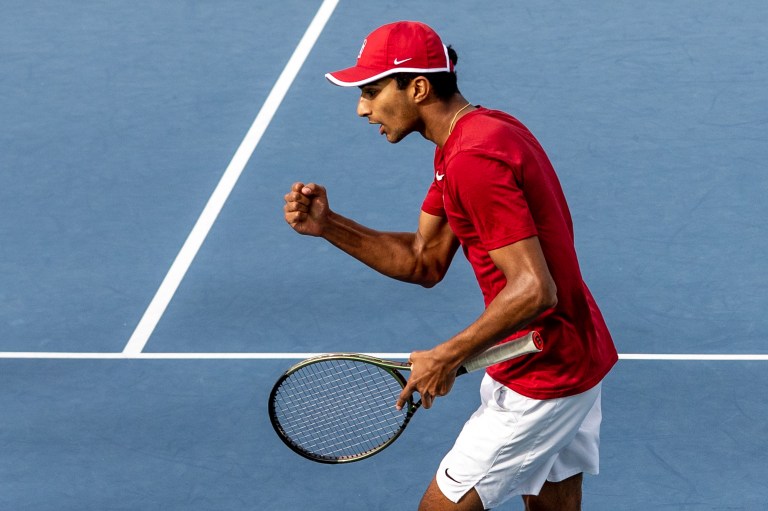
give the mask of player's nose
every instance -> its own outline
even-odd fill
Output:
[[[360,98],[357,105],[357,115],[361,117],[367,117],[371,114],[371,110],[369,104],[364,98]]]

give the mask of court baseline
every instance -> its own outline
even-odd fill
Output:
[[[135,360],[213,360],[217,359],[250,360],[300,360],[325,353],[313,352],[256,352],[230,353],[220,352],[200,353],[124,352],[103,353],[95,352],[0,352],[0,359],[71,359],[76,360],[95,359],[114,360],[118,359]],[[634,361],[768,361],[768,354],[619,354],[619,360]],[[364,353],[368,355],[386,359],[409,359],[409,353]]]

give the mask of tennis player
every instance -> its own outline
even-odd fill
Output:
[[[435,144],[434,179],[426,193],[415,234],[371,230],[331,210],[325,188],[315,183],[295,183],[285,197],[285,219],[300,234],[323,237],[338,248],[389,277],[431,288],[443,279],[459,245],[473,268],[486,304],[484,312],[461,332],[428,350],[411,353],[412,374],[396,406],[418,391],[425,409],[451,389],[460,362],[494,345],[537,329],[544,339],[544,352],[489,367],[480,388],[481,406],[467,421],[453,448],[446,454],[420,502],[420,510],[488,510],[520,494],[528,510],[580,510],[583,473],[597,474],[601,409],[601,382],[617,360],[617,353],[601,313],[582,278],[574,246],[572,222],[565,196],[549,159],[536,139],[520,121],[505,113],[469,103],[458,90],[455,71],[457,56],[427,24],[406,21],[380,26],[365,39],[355,66],[325,75],[333,84],[361,89],[356,113],[378,127],[380,133],[395,144],[414,131]]]

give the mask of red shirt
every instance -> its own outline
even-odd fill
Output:
[[[524,125],[508,114],[480,107],[461,118],[442,149],[435,149],[435,178],[422,205],[422,210],[429,214],[446,217],[476,275],[487,306],[506,285],[504,274],[493,264],[488,252],[533,236],[538,236],[548,267],[557,287],[558,304],[527,325],[526,330],[511,337],[518,337],[530,330],[537,330],[543,336],[544,348],[542,353],[526,356],[488,368],[488,374],[518,393],[536,399],[548,399],[573,395],[586,391],[601,381],[619,358],[607,327],[594,299],[582,278],[574,245],[572,220],[560,183],[548,158],[539,143]]]

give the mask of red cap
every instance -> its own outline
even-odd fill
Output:
[[[361,86],[392,74],[402,72],[414,73],[453,72],[454,68],[449,58],[447,49],[436,32],[425,24],[412,21],[401,21],[381,26],[372,32],[364,41],[359,53],[356,66],[326,74],[326,79],[339,86]]]

